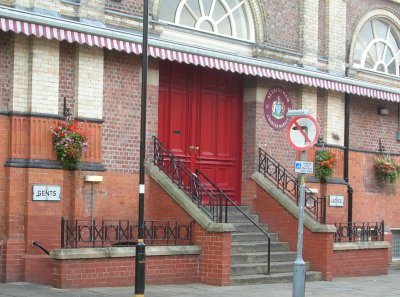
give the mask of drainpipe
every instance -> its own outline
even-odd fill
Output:
[[[351,230],[351,226],[353,219],[353,189],[349,181],[349,140],[350,132],[349,134],[350,120],[350,93],[345,93],[345,116],[344,139],[344,179],[347,185],[348,205],[348,217],[349,237],[351,240],[352,234]],[[347,70],[346,75],[347,77]]]

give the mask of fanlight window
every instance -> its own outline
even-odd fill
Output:
[[[354,52],[354,66],[356,67],[363,68],[387,74],[399,76],[400,42],[398,29],[389,23],[379,19],[372,19],[364,24],[358,34],[355,45]]]
[[[160,13],[160,19],[172,23],[179,25],[213,33],[251,41],[255,38],[250,25],[252,23],[247,4],[245,0],[165,0],[161,2]]]

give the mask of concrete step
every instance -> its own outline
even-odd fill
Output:
[[[260,241],[260,242],[269,240],[268,239],[268,237],[260,231],[259,232],[255,232],[237,233],[238,232],[232,233],[232,242],[247,242]],[[278,233],[268,233],[271,239],[271,241],[278,241]]]
[[[251,241],[253,242],[232,242],[231,245],[231,254],[248,253],[267,252],[268,250],[268,242],[264,240],[264,241],[257,242]],[[289,250],[289,246],[287,242],[276,242],[272,241],[271,244],[271,252],[282,251],[287,251]]]
[[[268,273],[268,263],[247,263],[245,264],[235,264],[231,265],[231,276],[248,275],[262,274],[263,275]],[[294,262],[289,261],[287,262],[271,262],[270,267],[270,273],[283,273],[287,272],[292,273],[293,271]],[[306,271],[310,269],[311,266],[309,262],[305,262],[305,267]]]
[[[249,221],[247,222],[238,222],[234,223],[235,229],[236,227],[236,232],[260,232],[258,228],[253,224]],[[264,231],[268,232],[268,226],[269,225],[265,224],[258,223],[258,224]]]
[[[228,214],[228,223],[248,223],[249,221],[243,214],[239,213]],[[247,216],[255,222],[258,223],[258,215],[253,214],[250,214]]]
[[[293,282],[293,272],[287,272],[283,273],[272,273],[269,275],[253,275],[231,276],[231,285],[237,285],[260,284],[284,283],[289,283]],[[311,281],[317,281],[322,280],[322,272],[308,271],[306,273],[306,281],[310,282]]]
[[[232,254],[231,257],[231,264],[252,263],[264,263],[268,261],[268,253],[266,252],[259,252],[255,253],[248,253]],[[290,261],[294,262],[296,258],[296,252],[284,251],[282,252],[271,252],[271,262],[285,262]]]
[[[240,212],[236,207],[232,206],[228,206],[228,215],[233,214],[240,213]],[[240,210],[241,210],[245,213],[248,214],[250,213],[249,208],[248,206],[238,206]]]

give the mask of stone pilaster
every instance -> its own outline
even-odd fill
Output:
[[[11,98],[9,102],[9,110],[16,112],[28,112],[30,108],[30,84],[29,80],[30,58],[30,42],[28,37],[22,34],[16,34],[14,40],[14,57],[12,66],[13,70],[12,81],[12,94]]]
[[[346,27],[344,24],[347,22],[346,17],[346,0],[327,0],[326,3],[326,45],[328,61],[328,70],[331,72],[336,72],[344,75],[346,63],[345,59],[346,57]]]
[[[300,24],[300,46],[303,52],[302,63],[303,65],[308,66],[317,67],[318,61],[318,22],[319,0],[302,0],[300,8],[301,23]]]
[[[77,49],[75,72],[76,70],[75,95],[75,116],[98,119],[102,119],[103,115],[103,85],[104,63],[104,54],[103,49],[95,47],[83,46],[79,46]]]
[[[340,145],[344,145],[344,120],[345,122],[344,113],[345,104],[344,99],[344,94],[339,92],[329,91],[327,96],[324,113],[325,123],[324,136],[324,140],[329,144]]]
[[[31,112],[53,114],[58,114],[59,82],[59,42],[53,40],[41,39],[33,38],[32,57],[31,96]]]

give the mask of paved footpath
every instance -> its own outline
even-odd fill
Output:
[[[357,277],[345,278],[336,278],[331,282],[320,281],[306,283],[306,297],[355,297],[359,296],[366,297],[400,297],[400,267],[391,267],[388,275],[382,276]],[[217,287],[200,284],[187,284],[183,285],[171,285],[163,286],[147,285],[145,291],[145,297],[170,297],[174,296],[185,297],[280,297],[292,296],[292,284],[276,284],[244,286]],[[99,288],[83,289],[63,290],[34,284],[18,282],[5,284],[0,283],[0,297],[28,297],[32,296],[51,297],[134,297],[134,287]]]

